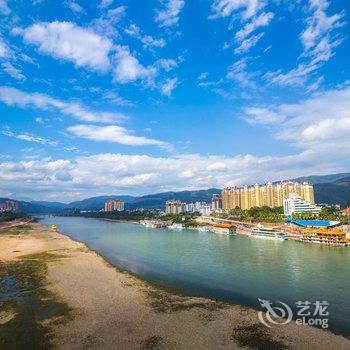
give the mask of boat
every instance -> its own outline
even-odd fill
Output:
[[[281,231],[276,228],[272,227],[265,227],[259,224],[252,229],[250,233],[250,236],[255,238],[259,238],[275,240],[282,240],[280,241],[288,240],[288,236]]]
[[[180,223],[174,223],[169,226],[167,227],[170,229],[180,230],[184,229],[184,225]]]
[[[321,227],[307,227],[301,231],[301,237],[298,241],[320,244],[337,245],[341,245],[346,246],[350,245],[350,240],[346,238],[346,234],[343,230],[339,229],[329,229]]]
[[[229,235],[233,235],[236,234],[236,228],[234,225],[230,224],[212,224],[210,228],[210,231],[214,233]]]

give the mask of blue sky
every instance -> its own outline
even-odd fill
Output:
[[[96,1],[0,0],[0,143],[0,195],[23,199],[39,199],[68,201],[101,194],[143,194],[161,191],[229,186],[284,179],[303,175],[332,173],[350,170],[350,73],[349,24],[350,2],[337,0],[204,0]]]

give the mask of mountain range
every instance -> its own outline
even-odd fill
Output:
[[[116,195],[92,197],[80,201],[76,201],[66,204],[67,203],[44,201],[17,201],[21,211],[28,213],[52,213],[67,210],[98,210],[102,209],[106,200],[111,199],[119,199],[125,202],[125,209],[135,209],[139,208],[152,209],[164,208],[165,202],[172,199],[177,199],[187,203],[192,202],[201,201],[210,202],[212,195],[220,193],[222,189],[212,188],[205,190],[171,192],[167,192],[152,194],[141,196]],[[315,202],[325,204],[338,204],[345,206],[350,200],[350,173],[340,173],[328,175],[316,175],[305,177],[300,177],[292,180],[300,182],[308,181],[314,184]],[[0,198],[0,204],[4,201],[9,198]]]

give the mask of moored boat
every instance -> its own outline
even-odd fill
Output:
[[[250,233],[250,237],[267,239],[285,241],[283,240],[288,240],[288,236],[281,231],[276,228],[272,227],[265,227],[260,224],[259,224],[252,229]]]

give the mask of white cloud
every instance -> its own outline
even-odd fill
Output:
[[[267,124],[265,125],[280,123],[284,121],[286,117],[275,112],[268,110],[264,108],[254,107],[249,107],[245,109],[245,113],[246,115],[244,119],[250,124],[252,125],[261,124]]]
[[[240,46],[235,49],[235,53],[238,54],[246,53],[251,47],[255,46],[258,41],[263,37],[264,33],[259,33],[246,39],[241,42]]]
[[[257,14],[258,11],[266,5],[266,0],[215,0],[212,5],[212,10],[213,14],[210,18],[226,17],[230,16],[234,11],[240,11],[243,19],[247,19],[252,17]]]
[[[175,88],[177,85],[177,78],[173,78],[171,79],[166,79],[165,83],[161,86],[161,93],[166,96],[171,96],[172,92]]]
[[[10,52],[10,50],[4,40],[0,37],[0,58],[5,58],[9,56]]]
[[[252,21],[246,24],[242,29],[237,32],[236,31],[235,37],[237,41],[242,41],[246,39],[250,34],[258,28],[268,26],[271,20],[273,19],[274,15],[271,11],[266,13],[264,12],[259,15],[260,16],[254,17]]]
[[[66,3],[66,5],[72,12],[77,13],[81,13],[85,12],[81,5],[79,5],[76,1],[72,0],[68,0]]]
[[[104,71],[108,69],[110,65],[109,57],[108,56],[112,47],[112,43],[109,39],[102,37],[88,29],[80,27],[71,22],[60,22],[57,21],[49,23],[36,23],[24,29],[15,28],[13,33],[22,35],[25,41],[38,46],[40,51],[54,57],[74,62],[77,67],[88,67],[95,70]]]
[[[156,39],[149,35],[143,35],[139,27],[135,24],[131,24],[130,26],[125,29],[125,33],[141,41],[143,45],[144,48],[154,48],[156,47],[161,48],[165,46],[166,45],[166,41],[162,38],[158,39]]]
[[[235,33],[235,40],[239,45],[235,50],[235,54],[243,54],[250,50],[261,39],[265,32],[262,32],[254,35],[250,35],[259,28],[268,26],[275,15],[271,12],[260,12],[266,7],[267,3],[265,0],[215,0],[212,5],[212,14],[209,18],[213,19],[223,17],[227,17],[232,15],[233,19],[238,19],[245,26]],[[227,42],[223,47],[227,49]]]
[[[129,48],[126,46],[122,46],[118,45],[116,48],[115,63],[114,74],[114,78],[117,82],[124,83],[131,82],[135,81],[139,79],[153,79],[156,74],[156,70],[153,66],[145,67],[139,63],[138,59],[131,54]]]
[[[229,67],[228,68],[227,78],[235,81],[241,86],[247,88],[256,89],[257,87],[254,81],[254,74],[249,72],[248,71],[248,66],[247,61],[244,57]]]
[[[203,72],[198,76],[198,80],[204,80],[208,78],[209,73],[207,72]]]
[[[64,114],[83,121],[90,122],[99,122],[106,123],[117,122],[128,117],[120,113],[102,112],[95,112],[86,108],[77,102],[68,102],[62,101],[41,93],[30,93],[19,90],[15,88],[4,86],[0,86],[0,101],[10,106],[17,106],[22,108],[29,107],[34,107],[45,111],[48,110],[57,110]]]
[[[280,70],[273,72],[268,72],[264,77],[271,83],[283,86],[297,87],[305,85],[308,81],[325,62],[329,61],[334,54],[334,49],[341,44],[344,39],[337,35],[333,35],[334,30],[344,25],[341,20],[344,16],[343,12],[329,16],[325,13],[329,6],[329,1],[325,0],[309,0],[308,12],[312,13],[306,20],[307,28],[300,34],[300,39],[304,47],[303,53],[300,58],[303,60],[297,67],[285,73]],[[315,83],[308,87],[311,92]],[[316,81],[320,82],[317,77]]]
[[[178,66],[178,61],[174,59],[158,59],[154,64],[154,66],[160,69],[162,69],[168,72],[172,70]]]
[[[170,27],[178,23],[180,13],[185,4],[185,0],[166,0],[165,8],[163,10],[157,11],[155,17],[155,21],[159,23],[161,27]]]
[[[291,178],[308,174],[323,174],[348,170],[337,163],[343,155],[339,154],[332,157],[323,157],[320,163],[319,158],[323,154],[319,152],[302,152],[291,156],[277,157],[266,156],[258,157],[250,155],[241,155],[229,157],[219,156],[202,156],[197,154],[181,155],[170,157],[154,157],[146,155],[131,155],[106,153],[89,156],[80,156],[69,160],[65,159],[46,159],[12,162],[6,160],[0,163],[0,181],[3,185],[3,190],[10,196],[18,197],[18,192],[23,197],[34,199],[54,199],[67,201],[105,194],[141,194],[188,189],[200,189],[214,187],[221,188],[227,186],[250,184],[257,182],[274,181]]]
[[[6,136],[11,137],[25,141],[30,142],[38,143],[44,145],[49,145],[54,146],[58,145],[58,142],[45,138],[33,135],[26,133],[18,133],[18,134],[13,132],[8,129],[6,129],[2,131],[2,134]]]
[[[327,34],[332,30],[344,24],[339,21],[345,15],[342,13],[338,13],[328,17],[325,11],[329,6],[329,1],[325,0],[309,0],[309,9],[312,13],[312,15],[306,19],[307,24],[307,28],[301,33],[300,38],[304,46],[306,51],[308,51],[317,46],[317,44],[320,40],[324,39]]]
[[[169,144],[161,141],[139,136],[135,136],[131,134],[128,130],[120,126],[112,125],[105,126],[87,125],[76,125],[74,126],[68,127],[68,131],[79,137],[80,137],[96,141],[101,141],[117,143],[132,146],[137,146],[154,145],[162,148],[169,149]]]
[[[119,6],[119,7],[107,10],[109,11],[103,12],[102,16],[95,19],[89,24],[95,31],[101,35],[106,36],[114,40],[119,39],[120,35],[117,29],[117,25],[121,20],[125,16],[127,7],[123,6]]]
[[[99,3],[98,7],[102,9],[109,7],[113,2],[113,0],[103,0]]]
[[[25,75],[21,72],[21,70],[15,67],[9,62],[6,62],[2,64],[2,66],[3,70],[12,77],[17,80],[24,80],[26,79]]]
[[[4,15],[8,15],[12,12],[11,11],[7,3],[7,0],[0,0],[0,12],[4,14]]]
[[[347,151],[350,147],[350,88],[344,89],[330,90],[321,94],[317,94],[303,101],[293,104],[283,104],[266,107],[247,108],[245,119],[252,124],[270,124],[273,134],[279,139],[287,141],[309,152],[325,152],[329,158],[337,158],[338,154],[343,156],[345,161],[350,155]]]

